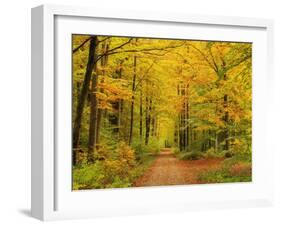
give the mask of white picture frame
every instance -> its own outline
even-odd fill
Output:
[[[273,201],[273,178],[268,176],[272,173],[273,154],[266,139],[259,139],[266,136],[266,121],[268,114],[266,97],[271,96],[270,88],[272,83],[273,53],[273,24],[272,20],[250,18],[211,16],[188,15],[165,13],[141,12],[106,10],[78,7],[50,5],[44,5],[32,9],[32,187],[32,203],[31,210],[33,217],[43,220],[49,220],[93,217],[180,211],[215,208],[249,207],[271,205]],[[232,184],[191,185],[121,189],[73,192],[69,187],[71,175],[69,168],[71,161],[69,157],[69,139],[62,139],[61,132],[70,134],[71,125],[67,124],[70,115],[64,120],[58,107],[62,98],[69,98],[64,108],[68,110],[71,100],[69,82],[71,78],[71,66],[69,69],[69,56],[66,49],[72,50],[67,38],[71,33],[89,33],[94,31],[88,30],[91,23],[95,23],[99,29],[98,33],[106,35],[129,35],[154,37],[176,37],[198,39],[203,35],[208,35],[207,39],[240,40],[253,41],[255,50],[253,68],[253,165],[253,182],[249,184],[238,183]],[[179,32],[187,28],[198,29],[198,33]],[[98,25],[105,20],[107,24],[107,30],[102,30]],[[116,30],[115,22],[122,27],[122,31]],[[66,74],[66,79],[56,75],[61,73]],[[221,30],[221,36],[217,36],[215,29]],[[62,161],[62,155],[67,159]],[[62,112],[67,114],[71,112]]]

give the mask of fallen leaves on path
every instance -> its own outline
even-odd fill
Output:
[[[196,184],[203,183],[198,180],[199,174],[208,170],[217,169],[221,166],[222,159],[212,159],[190,160],[180,160],[176,158],[172,152],[168,149],[163,149],[160,153],[156,158],[154,162],[144,174],[134,182],[133,186],[136,187],[148,186],[171,185]]]

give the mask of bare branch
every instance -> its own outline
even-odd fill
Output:
[[[140,79],[136,85],[135,86],[134,92],[135,91],[136,91],[138,86],[146,77],[148,73],[151,69],[153,66],[155,62],[155,59],[147,69],[144,74]]]
[[[120,48],[121,48],[126,45],[130,43],[133,39],[134,38],[130,38],[128,41],[118,46],[113,48],[113,49],[108,50],[105,54],[108,55],[108,53],[112,52]]]
[[[211,56],[212,61],[217,72],[219,69],[215,61],[212,51],[211,47],[209,47],[209,52]]]
[[[92,37],[89,37],[89,38],[82,42],[79,46],[74,49],[73,49],[72,53],[74,54],[76,52],[88,42]]]
[[[121,51],[111,52],[110,53],[109,51],[105,54],[110,55],[121,53],[127,53],[132,52],[130,53],[142,52],[146,53],[152,51],[162,51],[164,50],[177,48],[182,46],[183,45],[180,45],[176,46],[171,46],[160,48],[155,48],[139,49],[130,49]],[[101,54],[97,59],[97,62],[102,56]]]
[[[245,61],[251,58],[251,53],[246,55],[242,58],[241,58],[235,62],[234,62],[227,67],[226,66],[226,71],[227,71],[237,66],[238,66]]]
[[[204,53],[199,49],[193,45],[191,44],[187,44],[190,46],[196,50],[196,51],[200,53],[200,54],[205,60],[214,71],[217,72],[217,68],[213,65],[212,64]]]
[[[111,38],[112,37],[108,37],[104,38],[104,39],[99,41],[99,43],[103,42]]]

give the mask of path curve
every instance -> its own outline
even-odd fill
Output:
[[[199,184],[198,175],[203,172],[211,169],[215,169],[221,166],[222,159],[213,159],[191,160],[181,160],[177,159],[170,149],[167,148],[162,150],[156,158],[154,162],[143,175],[134,182],[133,186],[137,187],[148,186],[171,185],[196,184]]]

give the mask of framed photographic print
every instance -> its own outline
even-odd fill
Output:
[[[124,12],[65,6],[45,5],[32,9],[32,216],[45,220],[181,211],[199,209],[256,206],[270,205],[273,200],[272,170],[272,154],[266,139],[267,99],[270,95],[269,89],[272,75],[272,21],[263,19],[185,15],[164,13]]]

